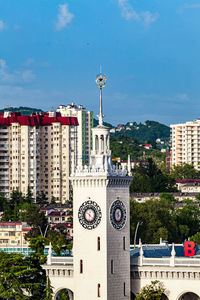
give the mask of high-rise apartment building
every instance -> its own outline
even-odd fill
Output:
[[[17,189],[25,194],[29,186],[35,199],[38,192],[44,191],[49,200],[53,197],[59,202],[64,202],[69,199],[69,177],[71,170],[77,163],[77,129],[78,125],[77,118],[73,117],[62,117],[60,113],[52,112],[45,113],[28,116],[22,116],[18,113],[5,112],[0,114],[0,193],[9,197],[13,189]]]
[[[200,120],[194,120],[196,121],[192,121],[180,124],[171,125],[171,166],[175,165],[179,165],[183,163],[193,164],[193,165],[196,169],[200,170]]]
[[[60,112],[62,116],[76,117],[78,120],[79,125],[77,129],[77,149],[78,161],[78,165],[88,165],[89,163],[89,152],[90,154],[92,140],[91,135],[91,129],[93,126],[93,112],[88,111],[81,105],[77,106],[73,103],[66,106],[62,105],[60,105],[56,112]]]

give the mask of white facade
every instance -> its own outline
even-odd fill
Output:
[[[74,296],[76,300],[93,300],[99,298],[106,300],[121,300],[130,298],[130,261],[129,248],[130,244],[129,237],[130,230],[129,225],[129,185],[131,177],[126,176],[128,171],[114,168],[111,163],[111,158],[109,128],[103,125],[103,121],[102,109],[100,109],[99,121],[99,125],[92,130],[93,140],[93,148],[91,152],[90,164],[89,167],[79,166],[71,177],[73,186],[74,240],[73,246],[74,264]]]
[[[170,125],[171,129],[171,165],[178,165],[184,163],[193,164],[196,169],[200,170],[200,119],[193,121],[180,124]]]
[[[62,105],[60,105],[56,112],[60,112],[62,116],[76,117],[78,120],[79,125],[77,129],[77,149],[78,165],[88,165],[89,163],[89,158],[91,147],[91,129],[93,126],[93,112],[88,111],[81,105],[77,106],[73,103],[66,106]]]
[[[140,253],[139,257],[131,257],[131,290],[132,296],[131,300],[134,300],[136,295],[139,293],[144,286],[151,284],[152,281],[158,281],[161,283],[165,290],[162,300],[200,300],[200,287],[199,283],[200,275],[200,258],[197,256],[191,257],[187,257],[183,256],[179,257],[176,256],[175,245],[173,244],[164,246],[165,248],[172,249],[171,256],[163,257],[144,257],[143,245],[139,245],[140,249]],[[159,245],[149,245],[153,250],[153,247]],[[183,247],[183,245],[178,245],[176,246]],[[147,247],[149,246],[145,245]]]
[[[134,300],[136,295],[139,293],[144,286],[151,284],[151,282],[157,280],[162,283],[165,290],[165,296],[162,300],[200,300],[200,286],[199,282],[200,278],[200,257],[177,257],[172,253],[171,257],[164,257],[160,258],[156,257],[144,257],[140,250],[140,257],[131,258],[131,264],[130,268],[131,274],[131,298],[126,297],[129,299]],[[70,300],[79,300],[86,299],[81,296],[77,297],[75,296],[74,292],[79,288],[78,283],[75,279],[74,264],[75,257],[52,257],[48,256],[48,264],[43,266],[51,280],[51,284],[53,287],[55,297],[52,299],[56,300],[56,295],[63,289],[68,289],[69,291]],[[94,282],[89,278],[85,286],[85,290],[88,291],[88,287]],[[124,298],[115,298],[115,294],[112,298],[105,298],[101,295],[100,299],[122,299]],[[108,281],[109,287],[115,290],[116,287]],[[90,298],[88,293],[87,299],[98,299],[98,297]],[[94,266],[98,257],[94,256]],[[130,256],[130,251],[128,251]]]

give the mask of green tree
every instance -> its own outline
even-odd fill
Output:
[[[36,257],[32,256],[28,256],[26,257],[21,254],[15,254],[13,253],[9,254],[4,252],[0,252],[0,299],[4,300],[8,299],[15,300],[27,300],[25,299],[37,300],[44,299],[46,295],[45,290],[47,279],[45,270],[40,266],[39,262]]]
[[[44,205],[42,204],[48,204],[49,202],[48,203],[48,198],[44,192],[42,191],[40,192],[38,192],[37,195],[36,199],[36,203]]]
[[[26,236],[27,240],[29,238],[36,237],[42,233],[43,235],[45,231],[47,226],[48,226],[48,222],[47,219],[44,214],[43,211],[41,211],[39,207],[33,204],[26,203],[21,206],[18,220],[26,222],[32,227],[32,230],[27,233]]]
[[[70,298],[69,299],[69,294],[67,289],[62,289],[58,294],[56,298],[56,299],[61,300],[69,300]]]
[[[178,237],[175,210],[173,202],[169,201],[165,199],[152,199],[147,201],[143,203],[139,203],[132,199],[131,198],[130,205],[130,214],[131,244],[134,240],[134,236],[136,228],[138,222],[143,222],[141,226],[139,226],[138,231],[138,237],[140,237],[144,243],[158,243],[161,237],[171,242],[175,242]]]
[[[200,232],[197,232],[197,233],[190,237],[189,240],[193,241],[196,245],[200,245]]]
[[[192,205],[187,205],[180,209],[176,209],[176,220],[179,232],[178,234],[179,238],[178,242],[182,242],[183,241],[190,236],[194,235],[195,233],[199,231],[200,225],[200,211],[199,207]]]
[[[27,193],[24,199],[27,203],[33,203],[34,201],[33,194],[31,190],[30,186],[28,186]]]
[[[166,174],[162,173],[162,172],[157,166],[153,160],[152,158],[148,158],[145,164],[144,163],[140,163],[140,165],[136,167],[136,168],[133,173],[134,178],[130,186],[130,191],[133,193],[138,192],[136,193],[140,193],[165,192],[171,192],[176,191],[175,180],[170,176]]]
[[[168,203],[175,204],[176,203],[176,199],[174,198],[173,194],[166,193],[162,193],[160,196],[160,200],[164,200],[170,202]]]
[[[163,295],[165,291],[165,289],[161,283],[162,282],[156,281],[152,281],[151,284],[147,285],[144,287],[143,287],[141,291],[138,295],[135,300],[161,300]]]
[[[171,176],[176,179],[196,179],[200,178],[200,174],[199,171],[196,170],[193,165],[184,163],[180,165],[174,166],[173,167],[170,173],[171,173]]]
[[[46,240],[43,236],[38,236],[34,238],[30,238],[29,241],[29,247],[34,251],[34,255],[37,257],[41,264],[44,264],[46,261],[46,256],[44,255],[44,251]]]
[[[195,197],[196,201],[199,202],[200,202],[200,193],[198,193]]]
[[[56,204],[56,199],[53,195],[51,198],[51,204]]]
[[[4,211],[6,206],[7,206],[7,200],[4,196],[0,194],[0,211]]]
[[[71,249],[71,241],[67,238],[65,234],[62,234],[55,230],[49,230],[47,234],[47,240],[49,244],[51,241],[52,247],[53,249],[58,256],[59,256],[63,253],[65,253],[66,249]]]
[[[47,277],[47,280],[45,290],[45,296],[44,300],[52,300],[53,298],[52,297],[53,291],[50,281],[49,277]]]

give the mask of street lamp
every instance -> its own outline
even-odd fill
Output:
[[[139,223],[138,221],[136,228],[134,238],[134,249],[136,245],[137,232],[139,227],[139,226],[143,224],[143,223],[141,220]]]

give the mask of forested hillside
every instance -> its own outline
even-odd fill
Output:
[[[127,160],[128,155],[132,156],[131,157],[131,160],[139,160],[149,156],[157,158],[160,160],[164,160],[165,158],[165,153],[163,153],[158,149],[156,149],[148,150],[144,148],[144,145],[139,144],[139,142],[135,139],[124,135],[120,135],[117,137],[113,137],[115,136],[111,135],[110,146],[111,146],[112,156],[113,158],[118,157],[120,157],[122,161],[123,160]]]
[[[138,124],[134,122],[132,123],[130,122],[123,126],[120,131],[116,131],[114,135],[116,137],[121,134],[125,135],[132,138],[136,138],[139,142],[156,141],[157,138],[160,138],[164,140],[168,139],[170,135],[170,128],[167,126],[158,122],[154,121],[149,121],[149,120],[144,123],[145,124],[140,123]]]
[[[33,113],[40,112],[44,112],[40,109],[36,108],[26,107],[21,106],[19,107],[11,107],[0,109],[0,111],[1,113],[5,111],[17,112],[21,112],[22,115],[29,115]]]

